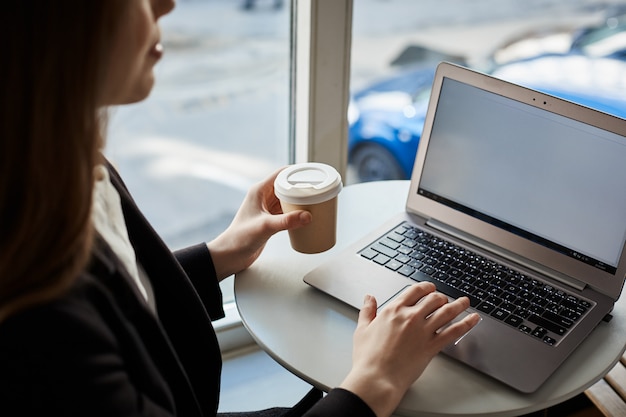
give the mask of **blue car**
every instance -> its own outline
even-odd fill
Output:
[[[421,135],[429,99],[434,72],[434,68],[417,68],[400,74],[354,94],[349,113],[350,122],[348,148],[350,165],[360,182],[380,180],[409,179],[413,168],[413,163]],[[596,58],[575,54],[571,55],[546,55],[507,64],[494,69],[491,75],[519,84],[626,119],[626,62],[616,59]]]
[[[435,70],[434,65],[406,71],[369,87],[355,94],[350,104],[349,111],[348,159],[360,182],[409,178],[412,170],[413,162],[422,130]]]

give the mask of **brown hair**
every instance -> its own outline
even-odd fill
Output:
[[[98,107],[99,88],[109,51],[108,43],[115,29],[115,22],[126,0],[21,0],[6,2],[0,15],[0,38],[3,44],[3,63],[0,67],[0,78],[4,86],[0,90],[0,322],[15,312],[58,296],[68,289],[88,262],[93,233],[90,219],[93,183],[93,168],[98,161],[103,129],[102,112]]]

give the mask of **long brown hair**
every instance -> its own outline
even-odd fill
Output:
[[[6,2],[0,15],[0,36],[3,46],[3,62],[0,66],[0,79],[3,85],[0,91],[0,322],[15,312],[58,296],[68,289],[88,262],[93,236],[90,216],[94,178],[93,169],[99,158],[103,132],[102,110],[98,108],[99,88],[117,18],[127,0],[20,0]]]

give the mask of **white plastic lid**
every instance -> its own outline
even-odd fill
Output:
[[[332,166],[320,163],[311,162],[293,165],[289,166],[279,173],[274,182],[274,188],[276,196],[282,201],[292,204],[303,205],[318,204],[329,200],[337,196],[342,188],[342,181],[340,175]]]

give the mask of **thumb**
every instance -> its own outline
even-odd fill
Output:
[[[376,316],[377,312],[377,302],[375,298],[370,295],[366,295],[364,300],[364,304],[359,313],[357,325],[359,327],[368,325],[373,321]]]
[[[289,212],[282,215],[283,219],[282,227],[287,230],[302,227],[308,224],[312,221],[312,217],[311,213],[305,210],[298,210]]]

